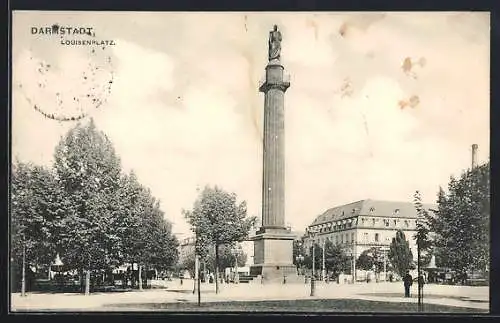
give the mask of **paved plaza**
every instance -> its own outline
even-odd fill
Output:
[[[220,293],[215,295],[215,284],[202,284],[201,302],[215,304],[233,302],[282,301],[290,306],[292,301],[321,300],[342,300],[346,304],[360,300],[371,302],[400,303],[403,312],[406,305],[417,304],[416,287],[412,288],[412,298],[403,298],[403,287],[401,282],[387,283],[367,283],[347,284],[325,283],[317,283],[315,296],[310,296],[310,285],[303,284],[271,285],[249,284],[221,284]],[[11,300],[12,311],[139,311],[161,309],[163,304],[169,306],[175,304],[197,304],[197,294],[192,294],[193,282],[188,280],[181,285],[179,281],[163,282],[163,288],[150,289],[141,291],[106,293],[96,293],[86,296],[81,294],[61,293],[28,293],[26,297],[21,297],[19,293],[13,294]],[[452,286],[448,285],[431,285],[425,285],[424,296],[424,303],[430,306],[444,306],[457,309],[467,309],[471,312],[484,313],[489,310],[489,287]],[[288,311],[285,306],[282,311]],[[211,305],[203,305],[209,308]]]

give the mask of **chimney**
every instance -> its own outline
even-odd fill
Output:
[[[472,147],[472,169],[474,169],[477,165],[477,152],[478,146],[477,144],[473,144]]]

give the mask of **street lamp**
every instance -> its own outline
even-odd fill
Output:
[[[324,282],[326,279],[325,260],[325,250],[326,240],[323,241],[322,252],[322,275],[321,277]]]
[[[384,282],[388,281],[387,280],[387,252],[389,249],[388,247],[384,246],[380,248],[383,253],[384,259],[383,257],[384,263]]]
[[[234,283],[239,283],[238,270],[238,258],[237,260],[238,252],[239,251],[236,246],[235,248],[232,249],[233,255],[234,255],[235,267],[234,279]]]
[[[416,220],[417,232],[417,237],[416,241],[417,247],[417,277],[418,297],[418,312],[422,311],[422,291],[421,280],[420,275],[421,277],[420,266],[420,260],[421,256],[420,251],[421,253],[420,246],[420,240],[421,236],[420,235],[419,221],[419,217],[418,215]]]
[[[310,228],[308,231],[309,236],[312,240],[312,268],[311,283],[311,287],[310,296],[314,296],[315,294],[315,240],[314,240],[318,230]]]
[[[353,267],[352,278],[353,278],[352,281],[353,284],[356,283],[356,242],[354,241],[352,241],[352,250],[353,264],[352,269]]]
[[[302,273],[302,263],[304,259],[304,256],[301,254],[300,254],[296,256],[296,261],[299,273],[299,274]]]

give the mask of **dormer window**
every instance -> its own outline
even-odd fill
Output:
[[[352,210],[352,214],[355,214],[356,210],[356,209],[353,208]]]
[[[394,212],[394,214],[399,214],[400,210],[401,209],[395,209]]]
[[[373,214],[375,210],[375,208],[374,207],[370,207],[369,212],[371,214]]]

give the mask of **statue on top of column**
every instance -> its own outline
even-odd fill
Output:
[[[282,37],[281,33],[278,29],[277,25],[274,25],[274,29],[269,33],[269,61],[276,59],[278,60],[280,59],[281,45]]]

